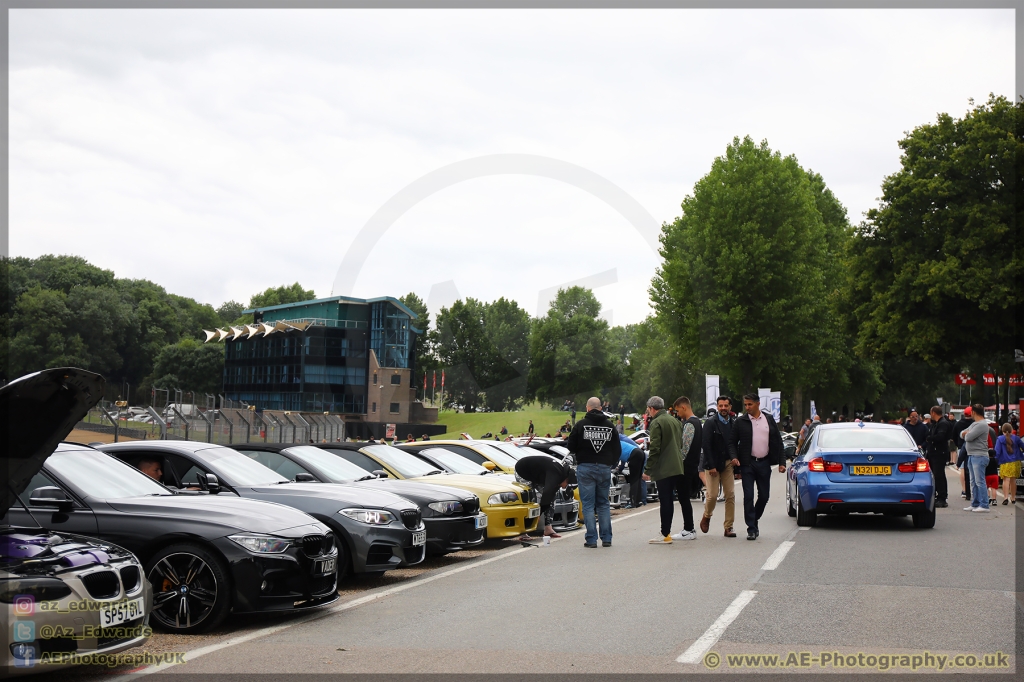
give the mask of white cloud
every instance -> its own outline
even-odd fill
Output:
[[[75,253],[122,276],[150,278],[176,293],[214,304],[294,280],[326,296],[346,248],[368,218],[393,194],[423,174],[456,161],[492,153],[532,153],[568,161],[600,174],[636,197],[660,222],[674,219],[682,199],[734,136],[751,135],[821,173],[856,221],[876,200],[882,178],[898,168],[898,138],[942,111],[962,115],[969,99],[1014,92],[1013,10],[536,10],[130,10],[12,10],[10,14],[10,248],[12,254]],[[490,300],[505,295],[532,312],[540,289],[617,267],[619,282],[596,291],[617,324],[639,321],[648,312],[647,287],[658,260],[624,219],[595,197],[543,178],[502,176],[477,179],[446,189],[411,209],[381,238],[357,282],[356,295],[428,294],[434,284],[453,280],[460,294]]]

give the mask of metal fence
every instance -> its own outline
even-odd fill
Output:
[[[192,440],[227,445],[246,442],[301,443],[342,442],[346,437],[344,421],[336,415],[289,412],[253,411],[235,408],[215,409],[190,409],[187,404],[180,409],[172,405],[163,414],[147,407],[147,414],[131,416],[124,411],[119,413],[99,406],[90,411],[78,425],[81,429],[114,434],[115,438]]]

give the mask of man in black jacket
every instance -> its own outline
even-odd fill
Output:
[[[925,446],[925,453],[935,480],[936,507],[948,507],[947,499],[948,489],[946,477],[946,465],[950,462],[949,442],[953,437],[953,423],[943,417],[941,407],[935,406],[930,409],[931,420]]]
[[[592,397],[587,402],[587,414],[575,424],[566,441],[565,445],[574,456],[577,463],[578,487],[586,530],[584,547],[596,548],[599,531],[604,548],[612,545],[612,534],[609,496],[611,477],[611,468],[618,463],[621,453],[621,446],[615,426],[602,411],[600,398]]]
[[[735,488],[734,472],[739,468],[739,462],[730,456],[728,443],[734,421],[731,415],[732,403],[730,397],[722,395],[717,398],[717,414],[707,417],[702,430],[702,450],[701,463],[706,476],[706,493],[704,511],[699,526],[703,534],[709,531],[710,521],[716,506],[719,487],[721,485],[725,500],[724,536],[731,538],[736,537],[733,527],[735,516]]]
[[[785,466],[782,462],[784,448],[780,433],[772,415],[760,411],[759,395],[746,393],[743,397],[745,414],[735,420],[728,442],[730,457],[735,460],[739,460],[744,494],[744,514],[748,531],[747,540],[756,540],[759,535],[758,521],[763,514],[769,497],[772,466],[778,465],[780,473],[785,471]],[[756,503],[754,498],[755,484],[757,492]]]

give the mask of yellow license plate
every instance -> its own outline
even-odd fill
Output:
[[[853,475],[891,475],[891,466],[867,465],[856,465],[851,467]]]

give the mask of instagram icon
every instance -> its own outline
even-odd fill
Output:
[[[14,614],[17,616],[30,616],[34,614],[34,597],[30,595],[16,595],[13,602]]]

